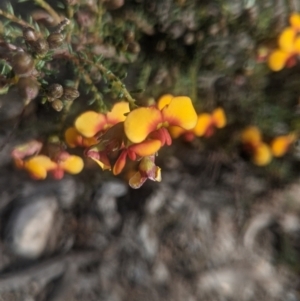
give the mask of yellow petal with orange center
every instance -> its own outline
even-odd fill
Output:
[[[87,111],[79,116],[76,120],[75,123],[75,127],[80,134],[88,138],[95,136],[98,132],[102,130],[106,124],[106,119],[105,115],[92,111]]]
[[[74,155],[70,155],[66,160],[62,161],[59,163],[59,167],[71,174],[77,174],[81,172],[84,166],[84,164],[82,158],[78,156]]]
[[[300,30],[300,15],[297,13],[292,13],[289,19],[289,21],[292,27],[296,30]]]
[[[176,138],[175,139],[179,137],[184,133],[187,131],[182,128],[177,126],[171,126],[167,128],[169,129],[168,130],[172,138]]]
[[[129,147],[131,151],[135,152],[138,156],[143,157],[152,155],[156,153],[161,147],[161,142],[158,140],[147,140],[143,142],[140,142],[142,143],[132,145]]]
[[[134,110],[129,113],[124,123],[124,130],[126,135],[128,139],[134,143],[139,143],[145,140],[148,135],[153,131],[157,129],[158,125],[163,122],[162,117],[161,111],[154,107],[143,107]]]
[[[206,113],[203,113],[199,115],[197,119],[197,123],[194,129],[193,130],[196,136],[200,137],[204,135],[205,134],[207,130],[210,126],[212,122],[212,117],[210,114]]]
[[[263,143],[261,143],[255,150],[254,154],[253,155],[252,160],[254,164],[260,166],[264,166],[270,163],[272,159],[272,155],[271,150],[267,144]]]
[[[241,135],[241,142],[245,144],[250,144],[255,147],[259,145],[261,142],[261,133],[259,129],[258,128],[254,126],[250,126],[244,130],[243,131]]]
[[[169,124],[170,125],[179,126],[186,130],[188,130],[192,129],[196,126],[197,120],[197,115],[195,111],[194,107],[190,98],[185,96],[177,96],[179,97],[174,97],[169,104],[165,106],[162,110],[163,120]]]
[[[129,103],[124,101],[123,101],[116,103],[113,107],[111,111],[106,114],[107,124],[111,126],[115,124],[120,122],[125,121],[126,118],[125,114],[130,112],[129,105]]]
[[[295,136],[292,134],[289,135],[285,135],[274,138],[272,142],[271,143],[271,149],[273,156],[277,157],[281,157],[285,155],[289,148],[292,142],[293,143],[295,139]]]
[[[161,110],[167,105],[170,104],[170,103],[174,97],[172,94],[166,94],[162,96],[161,96],[158,101],[157,104],[158,109]]]
[[[296,33],[294,29],[290,27],[289,27],[285,29],[284,29],[282,33],[280,35],[278,40],[279,48],[284,51],[290,53],[292,53],[294,50],[294,42],[296,35]]]
[[[57,168],[57,164],[54,162],[48,157],[43,155],[39,155],[39,156],[34,157],[24,162],[24,169],[25,169],[36,179],[45,179],[47,175],[47,171]]]
[[[223,109],[221,108],[217,108],[213,111],[212,116],[214,124],[217,128],[221,128],[225,127],[225,126],[227,122],[225,113]]]
[[[269,68],[273,71],[279,71],[283,69],[286,63],[286,62],[290,55],[289,53],[281,50],[276,50],[272,52],[268,59],[268,64]]]

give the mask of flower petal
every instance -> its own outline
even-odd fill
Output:
[[[182,134],[186,132],[187,131],[182,128],[178,126],[171,126],[167,128],[169,129],[168,130],[172,138],[176,139],[182,135]]]
[[[157,130],[153,131],[149,136],[149,138],[156,140],[159,140],[161,143],[161,147],[165,145],[165,144],[169,146],[170,145],[172,144],[172,139],[169,132],[165,127],[162,127]]]
[[[36,179],[45,179],[47,175],[47,171],[57,168],[57,164],[54,162],[48,157],[43,155],[39,155],[39,156],[34,157],[24,162],[24,169],[25,169]]]
[[[98,143],[98,142],[97,138],[94,137],[86,138],[79,134],[75,127],[71,127],[67,129],[65,133],[65,140],[68,146],[72,148],[79,146],[84,147],[89,147]]]
[[[60,168],[72,174],[77,174],[81,172],[84,166],[84,164],[82,158],[78,156],[74,155],[70,155],[66,160],[60,162],[59,165]]]
[[[241,142],[244,144],[249,144],[253,147],[254,147],[258,146],[261,142],[261,133],[259,129],[257,127],[253,126],[249,126],[244,130],[243,131],[241,135]]]
[[[78,144],[78,135],[80,135],[76,129],[75,127],[69,127],[65,132],[65,141],[69,147],[73,148],[77,146]]]
[[[169,123],[169,125],[174,125],[179,126],[187,130],[194,128],[197,122],[197,115],[193,106],[192,102],[190,98],[185,96],[178,96],[180,97],[175,97],[171,100],[170,104],[165,106],[162,111],[163,116],[163,120]]]
[[[93,157],[88,157],[90,158],[94,161],[100,166],[102,170],[110,170],[111,168],[111,166],[104,163],[97,159]]]
[[[300,29],[300,15],[297,13],[292,13],[289,19],[290,25],[291,23],[292,28],[299,31]]]
[[[271,149],[273,156],[277,157],[281,157],[285,155],[289,148],[291,144],[295,139],[295,136],[292,134],[288,135],[285,135],[274,138],[272,142],[271,143]]]
[[[294,49],[297,54],[300,54],[300,37],[298,37],[295,39],[294,46],[295,49]]]
[[[33,140],[18,146],[14,148],[11,154],[13,158],[18,159],[23,159],[28,156],[30,156],[36,154],[40,152],[43,146],[44,145],[40,142],[36,140]]]
[[[284,51],[280,50],[276,50],[272,52],[268,59],[268,64],[269,68],[273,71],[279,71],[283,69],[290,55],[290,54]]]
[[[130,187],[134,189],[138,189],[139,188],[144,184],[147,179],[147,177],[142,177],[140,172],[138,172],[134,174],[134,176],[130,178],[129,183]]]
[[[198,116],[196,125],[193,130],[196,136],[200,137],[205,135],[205,134],[211,125],[212,121],[212,117],[210,114],[206,113],[203,113]]]
[[[123,101],[116,103],[113,107],[111,111],[111,112],[106,113],[107,123],[109,126],[115,125],[115,124],[120,122],[125,121],[126,117],[125,114],[130,112],[129,105],[129,103],[125,101]]]
[[[225,113],[223,109],[221,108],[217,108],[213,111],[212,116],[213,122],[216,128],[221,128],[225,127],[225,126],[227,122]]]
[[[160,182],[161,182],[162,179],[161,174],[161,168],[157,166],[156,165],[155,177],[155,181]]]
[[[134,143],[139,143],[146,139],[146,138],[152,131],[156,130],[159,124],[163,122],[161,111],[154,107],[143,107],[134,110],[130,112],[126,119],[124,123],[124,127],[125,133],[128,139]]]
[[[122,151],[115,164],[113,168],[113,174],[116,175],[120,174],[124,168],[126,164],[127,152],[126,148],[125,150]]]
[[[264,166],[270,163],[272,159],[272,154],[270,149],[268,145],[264,143],[261,143],[260,145],[256,147],[253,155],[252,160],[254,164],[260,166]]]
[[[161,96],[158,101],[157,104],[158,109],[161,110],[167,105],[169,105],[172,100],[175,97],[171,94],[166,94],[162,96]]]
[[[149,156],[154,154],[161,148],[161,144],[160,140],[147,140],[138,144],[134,144],[129,147],[131,151],[134,151],[138,156],[142,157]]]
[[[294,41],[296,34],[295,30],[291,27],[288,27],[284,29],[280,35],[278,40],[279,48],[283,51],[290,53],[292,53],[294,50]]]
[[[95,136],[98,132],[102,130],[106,124],[106,119],[105,115],[92,111],[87,111],[79,116],[76,120],[75,123],[75,127],[79,133],[88,138]]]

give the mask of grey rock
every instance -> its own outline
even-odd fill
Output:
[[[57,219],[58,210],[58,206],[56,198],[51,196],[36,196],[36,197],[23,200],[25,204],[23,204],[15,209],[14,210],[9,218],[7,230],[7,240],[13,252],[20,256],[32,259],[38,258],[40,256],[44,253],[49,245],[55,241],[56,230],[59,224],[61,224],[61,219]]]
[[[99,192],[102,194],[111,196],[118,197],[124,196],[127,192],[128,191],[128,187],[124,182],[117,180],[110,180],[112,181],[105,182],[103,183],[101,188]]]

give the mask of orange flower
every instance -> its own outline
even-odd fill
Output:
[[[139,143],[145,140],[149,135],[149,137],[161,140],[162,145],[172,143],[168,133],[165,128],[172,126],[178,126],[186,130],[189,130],[195,127],[197,120],[197,116],[190,98],[184,96],[174,97],[168,94],[162,97],[158,102],[158,107],[144,107],[136,109],[130,112],[124,122],[124,128],[127,138],[134,143]]]

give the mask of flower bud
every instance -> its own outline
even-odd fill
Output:
[[[63,99],[67,101],[72,101],[79,97],[80,93],[79,95],[78,89],[77,91],[75,88],[68,87],[66,87],[64,88]]]
[[[63,44],[65,36],[61,33],[55,32],[53,33],[52,33],[47,37],[47,41],[50,49],[54,49],[59,47]]]
[[[20,75],[29,73],[33,68],[34,66],[34,61],[31,55],[27,53],[23,52],[18,52],[13,56],[12,61],[12,67],[15,73],[15,74]]]
[[[37,40],[37,36],[34,29],[33,29],[29,27],[25,27],[27,28],[23,28],[23,36],[26,42],[32,42]]]
[[[47,41],[45,39],[41,38],[40,38],[35,41],[31,43],[30,44],[32,48],[36,54],[43,56],[47,53],[49,49],[49,45]]]
[[[56,99],[60,98],[63,94],[64,91],[62,85],[55,83],[53,84],[52,84],[48,87],[47,92],[48,100],[51,99],[53,100]]]
[[[60,112],[63,108],[64,106],[62,101],[58,99],[54,100],[51,104],[53,109],[57,111],[58,112]]]
[[[20,95],[25,101],[26,104],[30,102],[32,100],[38,95],[39,89],[39,84],[36,79],[37,78],[31,77],[21,77],[17,83],[18,91]]]

